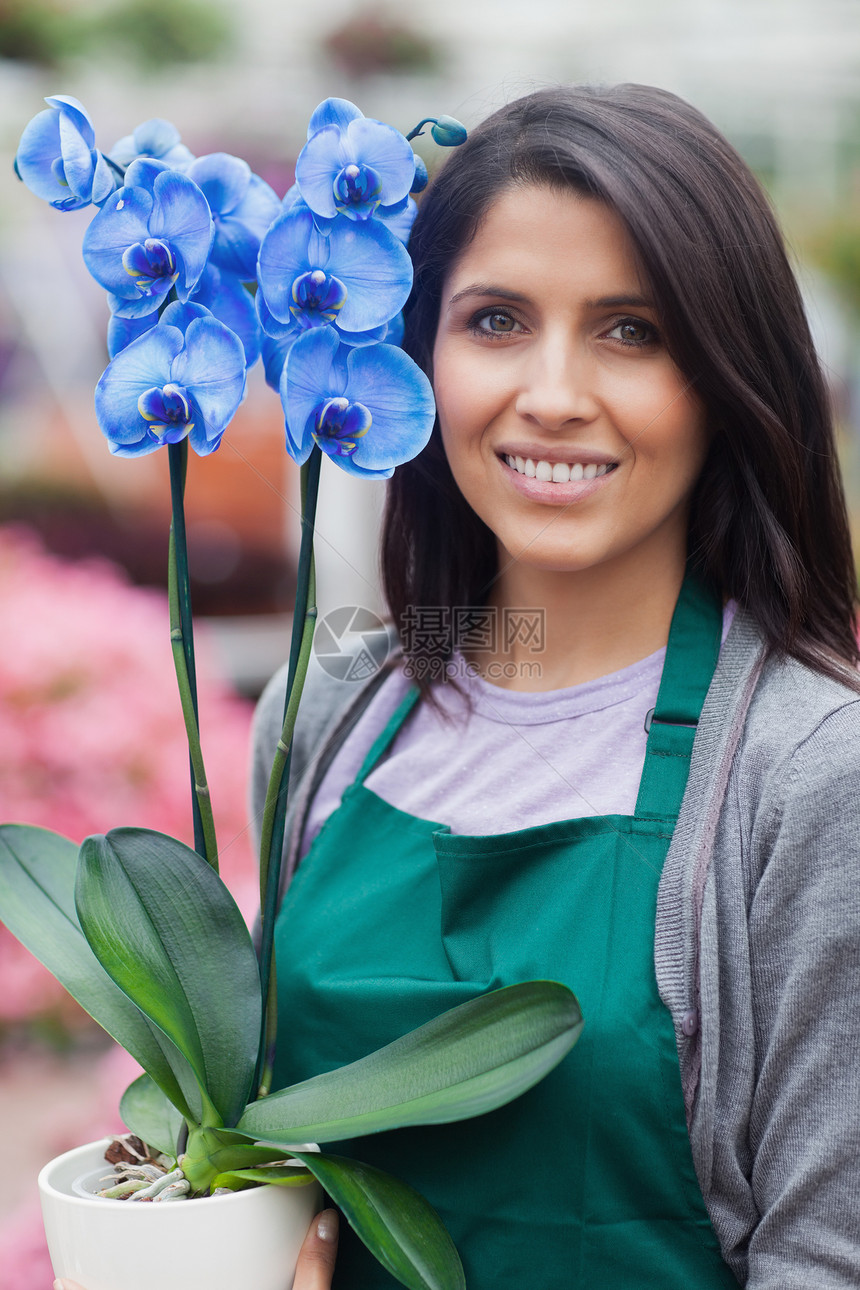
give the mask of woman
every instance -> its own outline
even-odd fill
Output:
[[[308,681],[296,733],[287,890],[278,926],[281,1084],[351,1061],[467,997],[519,978],[556,976],[577,991],[587,1023],[580,1042],[555,1072],[516,1103],[475,1121],[362,1139],[355,1154],[415,1184],[439,1209],[462,1255],[470,1290],[526,1283],[544,1290],[750,1286],[751,1290],[852,1286],[860,1283],[860,1098],[858,1092],[860,722],[853,565],[824,384],[780,237],[758,184],[727,143],[695,109],[659,89],[624,87],[540,91],[497,112],[448,161],[423,202],[410,243],[416,273],[404,344],[433,379],[439,417],[429,446],[391,480],[383,541],[384,586],[402,644],[359,692],[317,670]],[[283,675],[266,692],[257,715],[254,792],[258,812],[281,719]],[[394,1284],[344,1227],[333,1282],[350,1290]],[[332,1281],[331,1216],[309,1234],[295,1290],[324,1290]]]
[[[542,1290],[558,1287],[846,1286],[860,1284],[860,1110],[858,1057],[860,786],[855,579],[826,393],[800,300],[771,211],[754,178],[723,138],[691,107],[662,90],[625,87],[541,91],[500,110],[447,162],[423,203],[410,244],[416,273],[404,344],[433,379],[439,417],[429,447],[391,481],[383,542],[384,585],[403,647],[360,693],[318,672],[304,699],[296,745],[291,870],[278,930],[283,1084],[356,1058],[468,996],[521,977],[557,976],[577,991],[587,1023],[581,1040],[559,1069],[517,1103],[474,1122],[362,1140],[355,1154],[412,1181],[439,1208],[462,1254],[470,1288],[530,1281]],[[344,1230],[334,1283],[351,1289],[392,1284]],[[281,677],[262,701],[257,725],[258,795],[280,724]]]

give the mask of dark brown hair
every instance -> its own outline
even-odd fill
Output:
[[[612,87],[570,87],[539,91],[506,106],[486,120],[446,162],[423,200],[410,241],[416,279],[407,309],[404,347],[432,378],[432,355],[445,273],[473,238],[490,203],[513,184],[536,184],[571,190],[603,200],[621,217],[638,252],[670,354],[702,399],[714,438],[692,501],[688,556],[696,568],[755,618],[768,645],[842,681],[859,660],[854,621],[857,591],[845,504],[837,463],[829,398],[795,281],[771,207],[753,174],[723,136],[694,108],[668,91],[631,84]],[[401,635],[415,606],[483,605],[498,566],[495,537],[463,499],[448,468],[437,424],[426,448],[414,461],[398,468],[389,484],[382,540],[383,579],[388,602]],[[447,655],[440,639],[439,662]]]

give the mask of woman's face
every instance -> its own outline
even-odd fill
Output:
[[[443,444],[455,479],[467,502],[496,535],[501,554],[540,569],[576,572],[598,566],[608,575],[614,561],[643,558],[651,569],[683,566],[690,494],[702,468],[708,444],[703,406],[669,356],[628,235],[618,216],[599,200],[541,186],[518,186],[499,196],[445,280],[434,352],[434,385]]]

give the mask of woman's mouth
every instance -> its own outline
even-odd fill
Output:
[[[510,454],[500,454],[497,459],[511,485],[517,493],[530,500],[545,505],[565,506],[583,501],[609,485],[610,478],[616,473],[619,462],[587,462],[572,460],[565,462],[550,462],[544,459],[525,458]]]
[[[618,463],[604,463],[599,465],[593,462],[585,463],[573,461],[552,463],[546,460],[527,458],[505,454],[503,458],[507,465],[526,478],[534,478],[541,482],[565,483],[598,478],[616,468]]]

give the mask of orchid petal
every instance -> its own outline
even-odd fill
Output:
[[[110,442],[112,452],[122,455],[136,455],[153,450],[159,446],[149,433],[138,409],[138,398],[150,387],[163,385],[170,380],[171,363],[183,346],[183,335],[178,329],[164,325],[153,327],[118,353],[99,380],[95,394],[96,414],[100,428]]]
[[[347,359],[348,380],[345,394],[350,400],[362,403],[371,410],[372,424],[370,431],[359,439],[353,458],[355,466],[376,471],[389,469],[415,457],[429,440],[435,417],[435,402],[429,380],[408,355],[395,346],[380,344],[375,346],[351,350]]]
[[[74,120],[61,112],[59,116],[59,137],[64,174],[70,189],[79,198],[91,200],[92,184],[95,163],[93,149],[82,136]]]
[[[260,356],[261,330],[254,298],[237,277],[221,271],[210,262],[206,267],[193,294],[193,301],[204,306],[221,322],[239,336],[244,348],[246,365],[251,367]]]
[[[252,175],[246,193],[236,208],[227,214],[215,213],[215,237],[210,256],[212,263],[246,281],[253,281],[256,276],[256,265],[261,242],[271,224],[279,215],[280,205],[274,191],[258,176]]]
[[[355,160],[343,131],[336,126],[329,125],[313,134],[300,152],[296,165],[296,177],[303,199],[313,211],[324,217],[333,219],[337,213],[334,197],[333,183],[340,170]]]
[[[150,315],[141,318],[127,319],[113,312],[108,324],[107,335],[108,356],[112,359],[121,351],[151,328],[155,326],[159,319],[157,311],[153,311]]]
[[[309,268],[325,268],[325,263],[311,263],[308,253],[309,241],[313,232],[313,221],[309,211],[294,208],[278,216],[262,240],[257,265],[259,282],[267,305],[273,316],[281,322],[289,322],[292,317],[290,311],[292,282]]]
[[[384,222],[385,226],[405,245],[407,244],[417,212],[417,205],[411,196],[402,207],[392,209],[380,206],[375,213],[375,218]]]
[[[154,186],[155,202],[150,220],[151,236],[168,240],[183,261],[185,290],[191,289],[197,281],[205,266],[214,235],[214,226],[206,198],[195,183],[177,171],[165,170],[157,176]]]
[[[60,155],[59,118],[57,112],[45,109],[32,118],[23,131],[16,155],[16,163],[21,178],[28,188],[43,200],[54,201],[70,195],[70,189],[59,181],[52,169],[52,163]]]
[[[240,158],[221,152],[197,158],[189,168],[187,174],[201,189],[206,197],[213,214],[231,212],[244,197],[251,178],[251,170],[248,164]]]
[[[108,164],[103,154],[97,151],[92,186],[92,202],[97,206],[101,207],[104,203],[120,185],[117,175]]]
[[[335,125],[342,129],[346,128],[351,121],[363,117],[363,113],[350,101],[340,98],[331,97],[320,103],[311,116],[308,128],[308,138],[328,125]]]
[[[152,118],[136,127],[134,131],[133,137],[139,153],[161,158],[181,143],[180,132],[173,123],[161,118]]]
[[[45,102],[73,123],[75,128],[82,137],[88,148],[93,148],[95,143],[95,134],[91,119],[83,104],[76,97],[65,95],[53,95],[45,98]]]
[[[239,336],[212,316],[206,318],[198,317],[192,320],[185,333],[185,346],[172,363],[170,380],[189,390],[201,413],[205,424],[205,438],[210,441],[220,437],[242,401],[245,388],[245,354]],[[197,442],[200,435],[192,435],[191,442],[199,453]]]
[[[401,312],[387,323],[387,335],[383,338],[386,343],[395,346],[401,346],[404,334],[405,326],[403,313]]]
[[[314,415],[318,406],[328,398],[343,394],[334,369],[339,343],[336,333],[331,328],[321,327],[305,333],[295,342],[289,352],[282,376],[280,390],[285,417],[288,449],[300,465],[305,461],[313,446],[312,433]]]
[[[128,299],[139,300],[139,292],[122,263],[123,252],[130,246],[143,241],[149,236],[148,223],[153,203],[151,195],[139,187],[122,187],[97,213],[84,233],[82,248],[84,261],[91,275],[110,292]]]
[[[262,338],[261,351],[266,381],[268,385],[276,391],[280,390],[281,381],[287,357],[292,347],[300,335],[304,334],[297,328],[283,337],[277,338],[264,334]]]
[[[179,132],[172,123],[160,118],[153,118],[136,127],[133,133],[117,141],[110,153],[111,158],[119,164],[127,166],[138,157],[159,159],[172,169],[184,169],[193,159],[193,155],[187,147],[181,143]]]
[[[410,258],[402,244],[384,225],[371,221],[360,224],[342,217],[333,224],[329,240],[330,250],[327,272],[341,279],[347,286],[348,295],[338,317],[338,322],[346,331],[361,332],[377,326],[395,316],[405,305],[412,286],[412,266]]]
[[[282,322],[274,317],[267,305],[262,290],[258,290],[255,297],[255,305],[259,322],[264,334],[274,340],[296,339],[302,330],[291,314],[289,321]]]
[[[298,205],[305,209],[309,209],[303,199],[298,184],[294,182],[285,194],[281,202],[281,209],[280,213],[286,213]]]
[[[385,323],[375,328],[360,332],[349,332],[335,324],[338,336],[342,343],[354,347],[359,347],[374,344],[387,339],[390,324]]]
[[[157,320],[158,312],[170,292],[170,281],[165,281],[156,289],[149,294],[131,299],[109,292],[107,298],[109,307],[113,316],[125,320],[139,320],[153,317]]]
[[[145,156],[139,156],[132,161],[127,168],[124,181],[127,187],[139,187],[154,195],[155,183],[159,175],[171,169],[161,159]]]
[[[172,302],[165,310],[160,320],[163,325],[173,327],[179,330],[184,337],[191,323],[197,319],[204,319],[210,317],[210,310],[200,303],[188,302],[184,303],[178,302]]]

